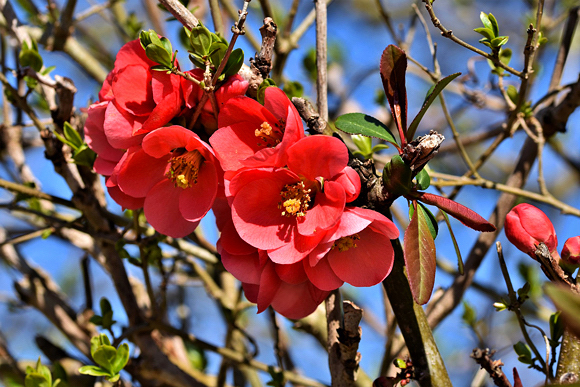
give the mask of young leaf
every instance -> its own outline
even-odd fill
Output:
[[[478,27],[480,28],[475,28],[474,31],[482,35],[486,38],[490,40],[494,39],[493,31],[491,29],[483,27]]]
[[[107,377],[111,375],[109,371],[105,370],[100,367],[91,365],[87,365],[80,368],[79,369],[79,373],[94,376],[103,376]]]
[[[426,190],[430,185],[430,177],[428,173],[425,169],[421,169],[421,170],[416,176],[416,181],[417,183],[416,188],[420,190]]]
[[[67,122],[65,122],[64,125],[63,132],[65,136],[65,137],[70,143],[72,148],[76,150],[76,149],[80,148],[83,143],[83,141],[79,133]]]
[[[407,141],[411,141],[414,137],[415,133],[420,122],[427,110],[436,98],[449,83],[460,75],[462,73],[454,73],[442,79],[435,84],[429,91],[419,112],[416,117],[412,121],[407,130]]]
[[[464,266],[460,250],[456,239],[450,223],[449,218],[446,212],[442,210],[440,211],[443,215],[445,221],[449,230],[452,241],[456,254],[458,261],[458,272],[460,275],[464,275]]]
[[[338,117],[335,123],[336,128],[344,132],[351,134],[355,134],[382,139],[399,147],[394,137],[386,125],[385,125],[374,117],[361,113],[349,113]]]
[[[129,347],[127,343],[122,343],[117,349],[116,356],[112,364],[112,371],[117,374],[123,369],[128,362],[129,358]]]
[[[493,31],[493,27],[488,15],[483,12],[480,12],[480,19],[485,28],[487,28]]]
[[[107,345],[100,345],[95,351],[93,355],[93,360],[100,366],[104,369],[108,370],[112,372],[113,370],[113,364],[115,360],[116,356],[116,350],[113,346]]]
[[[382,176],[384,184],[384,189],[391,193],[401,196],[409,193],[412,185],[413,172],[407,164],[402,159],[400,155],[394,155],[390,162],[385,165]]]
[[[387,99],[388,99],[392,114],[401,138],[401,145],[404,146],[408,138],[405,134],[407,130],[407,98],[405,82],[405,77],[407,64],[407,60],[405,52],[396,46],[390,44],[384,51],[381,58],[380,67],[380,74]]]
[[[491,40],[491,45],[494,47],[500,47],[508,42],[509,38],[508,36],[499,36],[501,37],[497,37]]]
[[[565,287],[563,286],[550,283],[545,284],[545,292],[555,305],[557,309],[561,311],[561,316],[565,322],[565,326],[575,335],[580,337],[580,321],[577,316],[580,316],[580,295],[574,293]]]
[[[404,235],[404,255],[408,278],[414,301],[423,306],[429,299],[434,285],[436,266],[436,254],[435,245],[424,212],[419,210],[414,213]]]
[[[239,48],[232,51],[228,59],[228,61],[222,73],[227,77],[237,74],[243,64],[244,58],[244,53],[242,49]]]
[[[496,227],[472,210],[450,199],[440,196],[428,193],[418,193],[412,196],[413,198],[421,201],[427,204],[433,205],[446,212],[460,221],[465,225],[477,231],[490,232],[495,231]]]
[[[499,34],[499,29],[498,24],[496,19],[492,13],[488,13],[488,18],[491,24],[494,35],[495,36],[497,37]]]

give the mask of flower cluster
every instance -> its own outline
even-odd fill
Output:
[[[133,209],[143,208],[146,218],[157,231],[173,237],[183,237],[194,230],[203,216],[209,211],[217,194],[222,171],[211,147],[192,131],[178,125],[190,121],[204,91],[198,85],[180,76],[150,69],[157,63],[148,59],[138,39],[122,47],[117,56],[114,68],[109,74],[99,94],[99,101],[89,107],[85,128],[87,144],[98,154],[93,169],[106,177],[106,185],[112,198],[124,208]],[[235,75],[222,84],[215,93],[218,104],[223,105],[228,98],[246,93],[248,82]],[[205,104],[202,108],[198,125],[211,129],[216,123]],[[203,76],[200,70],[191,70],[189,74],[198,80]]]
[[[511,243],[515,245],[518,249],[536,259],[536,249],[540,243],[544,243],[555,260],[560,263],[561,267],[569,272],[573,272],[576,268],[580,266],[580,236],[571,237],[567,239],[559,255],[557,251],[558,245],[556,233],[554,228],[551,222],[544,212],[532,205],[523,203],[516,206],[507,214],[505,224],[505,232],[508,239]]]
[[[191,233],[212,206],[221,235],[217,245],[225,268],[242,282],[247,298],[258,305],[259,312],[270,306],[285,316],[297,319],[312,313],[329,292],[347,283],[356,286],[371,286],[379,283],[391,272],[394,256],[391,240],[399,237],[399,231],[389,219],[379,213],[350,205],[359,195],[361,188],[359,175],[348,166],[349,156],[346,146],[337,138],[319,135],[305,136],[302,119],[281,88],[271,87],[265,88],[263,105],[244,95],[249,84],[237,75],[226,77],[216,90],[214,104],[202,98],[204,91],[190,79],[204,80],[204,73],[199,70],[189,71],[186,76],[152,69],[155,63],[148,59],[139,41],[133,41],[123,47],[99,95],[99,101],[89,107],[85,130],[87,143],[97,154],[94,170],[105,176],[110,196],[124,208],[142,209],[148,221],[158,232],[174,237],[182,237]]]

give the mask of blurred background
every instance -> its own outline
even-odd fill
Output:
[[[364,112],[389,123],[390,114],[384,99],[378,68],[381,54],[387,45],[398,43],[387,28],[375,0],[333,0],[328,9],[330,119],[349,112]],[[469,356],[474,347],[496,348],[511,380],[511,368],[517,367],[525,387],[543,383],[543,375],[518,361],[512,346],[523,338],[513,314],[508,311],[496,312],[492,304],[508,293],[493,248],[487,255],[475,278],[475,286],[465,294],[464,303],[437,327],[435,334],[454,386],[492,385],[487,376],[478,374],[479,367]],[[456,82],[463,88],[451,87],[444,92],[457,129],[465,137],[489,132],[505,121],[505,107],[497,86],[497,80],[486,61],[442,36],[432,25],[422,3],[403,0],[383,0],[382,5],[389,15],[391,25],[410,57],[427,68],[433,69],[433,61],[425,30],[413,7],[427,20],[430,37],[437,46],[437,57],[443,76],[458,72],[463,74]],[[186,50],[180,43],[180,24],[153,4],[130,0],[91,15],[76,24],[74,37],[98,57],[107,69],[111,70],[117,50],[142,29],[153,29],[170,38],[183,69],[191,68]],[[67,295],[76,310],[82,310],[85,302],[81,270],[82,261],[87,260],[93,280],[93,294],[96,305],[101,297],[108,297],[115,311],[115,333],[119,335],[126,318],[108,275],[81,250],[55,236],[37,238],[15,245],[20,254],[49,273]],[[498,21],[501,34],[509,36],[507,45],[513,52],[510,67],[522,69],[527,26],[535,19],[536,0],[436,0],[434,8],[443,25],[463,40],[487,52],[473,29],[481,25],[480,12],[493,13]],[[35,336],[40,334],[81,358],[72,345],[38,312],[20,302],[12,286],[20,274],[5,266],[0,266],[0,329],[14,356],[23,360],[46,359],[35,343]],[[171,324],[188,330],[199,338],[216,345],[223,345],[227,331],[219,309],[206,292],[201,281],[192,275],[176,278],[168,285]],[[558,133],[544,151],[544,169],[549,190],[557,199],[579,208],[578,182],[580,161],[580,112],[570,117],[566,133]],[[362,324],[361,367],[372,380],[379,376],[386,340],[386,311],[382,287],[356,288],[344,286],[342,296],[361,306],[365,312]],[[548,330],[547,320],[554,307],[543,295],[541,288],[545,279],[536,263],[513,247],[501,232],[500,239],[515,289],[529,281],[531,290],[525,313],[527,320]],[[577,1],[546,1],[542,30],[548,40],[538,53],[530,97],[532,105],[546,94],[567,12]],[[291,343],[290,352],[298,369],[310,377],[329,384],[330,378],[325,351],[312,336],[296,329],[293,322],[280,318],[281,327]],[[300,82],[309,100],[316,101],[314,50],[315,42],[314,28],[310,25],[289,56],[277,80],[281,84],[290,81]],[[429,165],[434,171],[461,176],[468,169],[453,145],[453,137],[437,100],[420,124],[418,135],[437,130],[447,138],[440,152]],[[35,128],[27,127],[23,131],[27,142],[26,159],[44,192],[69,200],[72,192],[44,157],[44,149]],[[72,78],[78,90],[75,100],[76,109],[83,109],[96,99],[101,85],[67,55],[39,48],[46,66],[56,66],[52,73]],[[502,183],[513,168],[526,133],[519,131],[501,145],[480,171],[483,177]],[[245,312],[245,330],[258,344],[257,360],[276,365],[270,321],[266,312],[257,316],[255,306]],[[439,265],[435,289],[449,286],[457,269],[457,259],[447,227],[441,222],[436,243]],[[490,215],[499,195],[496,191],[466,186],[455,199],[485,217]],[[415,64],[409,63],[407,82],[409,120],[417,113],[431,84]],[[12,238],[36,229],[26,217],[13,215],[8,206],[14,195],[0,189],[0,224]],[[559,214],[558,209],[532,202],[547,213],[554,225],[562,248],[565,239],[580,234],[580,219]],[[580,40],[576,34],[562,77],[562,84],[575,83],[580,72]],[[462,253],[467,255],[479,234],[452,219],[451,223]],[[257,39],[263,16],[259,1],[251,1],[246,29]],[[285,29],[283,22],[292,1],[271,0],[270,5],[280,31]],[[187,4],[209,29],[214,29],[207,2]],[[196,351],[210,373],[217,373],[221,358],[208,351]],[[210,213],[202,223],[204,236],[214,244],[218,237],[213,217]],[[301,0],[293,28],[299,25],[313,9],[313,2]],[[31,22],[30,2],[13,2],[21,22]],[[13,180],[15,166],[3,156],[0,166],[0,179]],[[7,68],[15,68],[15,58],[9,37],[2,36]],[[492,143],[493,137],[466,147],[474,160]],[[244,49],[246,65],[256,50],[247,37],[241,36],[237,45]],[[103,2],[80,0],[75,8],[77,16]],[[524,189],[538,192],[536,164]],[[539,348],[545,348],[539,331],[529,329],[530,335]],[[395,202],[396,211],[406,217],[407,205],[405,199]],[[33,4],[44,14],[52,2],[34,0]],[[229,38],[232,19],[224,12],[225,36]],[[131,275],[141,279],[143,271],[126,263]],[[512,76],[505,78],[505,84],[519,86],[519,80]],[[111,211],[122,214],[122,209],[109,199]],[[393,148],[382,151],[381,156],[394,155]],[[237,10],[243,3],[236,0],[230,3]],[[268,374],[261,374],[264,383],[272,379]]]

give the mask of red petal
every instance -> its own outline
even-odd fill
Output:
[[[160,157],[169,153],[176,148],[185,148],[188,150],[192,150],[200,147],[204,147],[204,144],[195,133],[183,127],[176,125],[157,129],[149,133],[143,140],[143,149],[150,155],[154,157]]]
[[[357,198],[359,194],[361,189],[361,185],[360,178],[357,172],[350,167],[346,167],[338,176],[332,180],[340,184],[344,187],[346,195],[346,202],[348,203],[353,201]]]
[[[341,252],[338,248],[331,249],[328,254],[328,261],[335,274],[341,279],[354,286],[372,286],[381,282],[390,272],[392,268],[394,260],[394,252],[389,238],[368,228],[357,234],[360,236],[360,240],[356,240],[357,247],[351,248],[346,251]]]
[[[182,217],[178,204],[182,188],[175,188],[172,182],[167,179],[164,179],[154,186],[148,193],[144,203],[144,212],[148,221],[154,229],[163,234],[176,238],[184,237],[194,231],[199,222],[189,222]]]
[[[312,286],[308,281],[297,285],[293,285],[285,283],[281,283],[275,297],[271,302],[272,306],[277,312],[290,319],[299,319],[307,316],[315,311],[321,301],[320,296],[325,296],[329,293],[318,290],[314,291],[310,290]],[[316,297],[312,297],[314,293]]]
[[[274,266],[270,261],[264,267],[260,279],[260,285],[257,299],[258,313],[263,312],[272,302],[277,293],[279,288],[280,288],[281,282],[275,271]]]
[[[298,223],[298,232],[303,235],[312,235],[323,230],[327,230],[338,223],[345,207],[345,195],[343,187],[339,184],[332,181],[327,181],[324,185],[324,192],[320,192],[316,194],[314,206],[310,209],[308,209],[303,221]]]
[[[331,179],[341,172],[347,166],[348,160],[348,152],[346,147],[339,139],[332,137],[320,135],[315,135],[306,137],[297,142],[288,149],[288,165],[289,169],[304,176],[310,180],[314,180],[319,177],[326,179]]]
[[[151,87],[151,75],[148,69],[137,65],[131,65],[123,68],[118,71],[112,83],[112,88],[115,98],[115,102],[121,107],[131,113],[138,116],[142,116],[150,114],[155,107],[155,103],[153,99]]]
[[[84,131],[86,141],[90,148],[94,151],[101,157],[110,160],[119,161],[124,152],[122,149],[117,149],[111,146],[106,137],[104,130],[105,113],[109,102],[104,102],[92,104],[88,109],[88,115],[85,124]]]
[[[298,284],[307,281],[307,278],[302,262],[297,262],[293,264],[279,264],[275,265],[275,269],[277,274],[281,280],[287,283],[292,284]]]
[[[104,128],[105,134],[109,142],[114,148],[123,149],[127,149],[141,143],[143,136],[134,136],[132,133],[141,127],[141,123],[135,120],[135,117],[130,115],[126,112],[119,110],[115,103],[113,102],[108,104],[105,115]]]
[[[143,207],[144,203],[144,198],[137,198],[127,195],[120,190],[118,186],[114,185],[115,186],[109,186],[107,187],[109,194],[114,201],[118,204],[124,209],[130,209],[135,210]]]
[[[98,155],[97,156],[93,165],[93,169],[94,169],[96,173],[106,176],[110,176],[113,172],[117,164],[117,162],[115,162],[105,159]]]
[[[122,164],[117,177],[117,183],[122,190],[127,194],[136,197],[145,197],[153,186],[157,184],[161,179],[166,179],[165,175],[168,164],[169,155],[163,158],[155,158],[150,156],[141,149],[137,151],[130,152]]]
[[[179,199],[179,206],[182,216],[189,221],[199,221],[211,208],[214,202],[216,196],[218,184],[217,173],[215,167],[212,163],[204,162],[199,171],[198,178],[198,182],[189,188],[183,189]]]
[[[228,126],[222,126],[211,136],[209,141],[215,152],[217,157],[220,161],[222,167],[224,171],[237,170],[245,166],[240,162],[252,156],[261,148],[257,146],[258,140],[254,134],[254,131],[263,121],[255,126],[251,126],[246,123],[238,123]]]
[[[226,270],[239,280],[246,283],[259,284],[260,282],[260,277],[262,270],[257,252],[247,255],[234,255],[230,254],[226,251],[221,251],[220,253],[222,262]]]
[[[291,241],[295,226],[295,219],[283,216],[278,206],[280,199],[280,193],[284,183],[277,179],[273,178],[256,180],[240,189],[232,203],[232,218],[237,231],[242,239],[254,247],[264,250],[275,249]]]
[[[148,68],[157,64],[147,58],[145,51],[141,45],[139,39],[128,42],[124,45],[119,51],[116,56],[115,65],[115,69],[123,68],[129,65],[138,65],[145,68]]]
[[[318,288],[322,290],[330,291],[338,288],[343,285],[344,281],[339,278],[334,272],[330,266],[327,259],[322,259],[315,266],[311,266],[306,259],[303,264],[305,271],[310,281]]]
[[[298,262],[306,257],[318,244],[324,235],[324,233],[319,233],[318,235],[307,237],[294,232],[293,239],[289,242],[276,249],[268,250],[268,255],[273,262],[280,264],[292,264]]]

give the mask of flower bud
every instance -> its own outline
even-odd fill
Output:
[[[568,264],[579,266],[580,264],[580,236],[575,236],[567,239],[561,252],[561,256],[562,260]]]
[[[535,258],[535,253],[537,246],[541,243],[545,244],[552,255],[557,257],[557,237],[553,225],[547,216],[539,209],[529,204],[523,203],[513,208],[506,216],[505,225],[505,233],[509,241],[513,244],[520,250]]]

